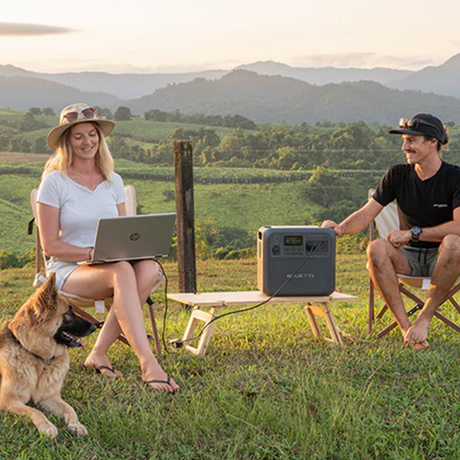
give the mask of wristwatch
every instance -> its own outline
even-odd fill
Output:
[[[410,230],[412,237],[412,242],[418,242],[421,234],[422,234],[422,228],[418,226],[413,226]]]

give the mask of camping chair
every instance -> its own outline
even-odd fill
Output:
[[[103,326],[103,321],[100,321],[85,310],[94,306],[98,312],[99,305],[103,308],[109,310],[114,298],[98,299],[88,299],[71,294],[64,291],[60,291],[72,307],[76,313],[91,322],[99,328]],[[36,225],[36,253],[35,257],[36,265],[36,275],[33,285],[36,289],[46,281],[46,275],[41,271],[42,257],[46,260],[46,256],[42,253],[40,239],[39,229]],[[153,309],[153,303],[150,296],[147,300],[149,314],[155,347],[158,357],[161,357],[161,347]],[[137,210],[136,192],[132,185],[126,185],[125,190],[127,197],[126,207],[128,215],[135,215]],[[32,234],[33,228],[33,221],[37,222],[37,199],[38,189],[33,189],[30,197],[34,218],[29,224],[29,234]],[[151,293],[153,293],[165,280],[164,273],[160,270],[160,276]],[[122,334],[117,338],[124,343],[129,345],[127,340]]]
[[[431,277],[421,277],[409,276],[397,274],[400,292],[409,299],[415,302],[415,305],[407,311],[408,317],[412,315],[423,308],[424,302],[422,299],[408,289],[408,287],[417,288],[424,290],[428,290],[431,282]],[[392,230],[399,229],[399,219],[396,202],[392,202],[385,207],[370,225],[370,241],[374,240],[376,227],[381,238],[385,238]],[[381,318],[389,308],[388,305],[384,305],[377,315],[374,314],[374,302],[375,286],[370,278],[369,295],[368,333],[371,334],[374,320]],[[460,314],[460,306],[454,298],[454,296],[460,289],[460,277],[441,303],[441,307],[448,300]],[[456,324],[441,313],[439,307],[435,314],[435,316],[458,332],[460,332],[460,326]],[[387,334],[397,326],[396,320],[376,334],[378,338],[382,337]],[[370,200],[376,190],[370,188],[368,197]]]

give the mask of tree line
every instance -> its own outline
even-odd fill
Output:
[[[400,149],[400,137],[388,134],[389,126],[376,124],[367,125],[363,122],[343,123],[333,123],[327,120],[313,125],[304,124],[296,125],[264,124],[250,130],[238,127],[230,134],[221,138],[211,126],[194,129],[178,127],[171,132],[166,140],[147,147],[127,142],[126,138],[114,132],[108,139],[113,155],[117,157],[154,165],[171,166],[173,162],[172,145],[175,140],[184,139],[191,139],[194,151],[194,165],[208,167],[265,168],[288,171],[312,170],[320,166],[331,169],[370,170],[382,170],[395,163],[402,161]],[[24,116],[12,120],[0,119],[0,151],[13,151],[43,153],[49,153],[44,134],[34,138],[22,135],[29,132],[49,128],[49,122],[37,115],[51,115],[52,109],[31,108]],[[197,115],[195,120],[192,115],[186,116],[177,111],[171,114],[157,110],[153,110],[144,114],[148,120],[165,121],[177,120],[186,121],[207,121],[209,126],[212,117],[217,124],[226,119],[228,122],[245,121],[239,116],[228,117]],[[450,126],[451,142],[445,156],[446,161],[453,163],[460,163],[460,138],[457,134],[457,128],[451,121]],[[117,120],[132,118],[129,108],[120,106],[114,114],[109,110],[97,106],[100,115]]]
[[[290,126],[267,124],[249,132],[239,128],[221,139],[212,128],[186,129],[179,127],[170,133],[167,140],[150,148],[128,145],[124,139],[115,133],[108,139],[114,156],[155,165],[173,165],[172,145],[175,140],[191,139],[194,151],[194,166],[218,167],[270,168],[289,171],[312,170],[319,166],[332,169],[371,170],[382,170],[393,164],[403,161],[400,148],[401,142],[400,137],[387,134],[390,127],[376,124],[367,125],[363,122],[346,123],[332,123],[328,121],[314,125],[305,124]],[[447,162],[460,163],[460,138],[453,137],[445,157]]]

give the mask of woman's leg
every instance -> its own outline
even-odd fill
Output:
[[[114,301],[108,319],[106,331],[100,331],[103,336],[101,341],[99,341],[97,353],[107,352],[108,347],[118,336],[117,332],[121,329],[129,342],[140,362],[143,380],[166,380],[166,375],[159,365],[151,350],[145,329],[140,298],[148,295],[147,270],[155,271],[158,276],[158,269],[148,260],[136,269],[131,264],[124,262],[94,266],[84,266],[77,269],[70,275],[65,284],[65,292],[92,298],[101,298],[109,296],[113,293]],[[158,383],[151,384],[154,388],[166,391],[173,391],[179,388],[172,379],[170,385]],[[155,284],[152,279],[151,285]]]
[[[86,365],[96,367],[101,364],[109,366],[108,359],[106,355],[109,348],[122,332],[117,320],[116,316],[111,309],[96,342],[94,347],[86,361]],[[136,277],[137,289],[140,304],[143,305],[150,294],[153,287],[161,275],[161,270],[159,265],[153,260],[147,260],[133,264]],[[107,368],[103,373],[114,376]]]

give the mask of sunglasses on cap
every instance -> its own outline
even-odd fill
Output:
[[[94,108],[87,108],[85,109],[84,109],[80,112],[74,111],[66,113],[63,117],[64,118],[70,123],[77,121],[79,119],[90,119],[97,118],[98,116],[97,110]]]
[[[426,121],[415,118],[401,118],[399,121],[399,128],[403,128],[416,129],[421,124],[430,126],[434,128],[442,135],[444,134],[440,129],[439,127],[433,124]]]

